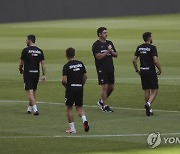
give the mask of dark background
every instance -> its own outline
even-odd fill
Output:
[[[125,16],[134,15],[142,15],[159,14],[180,13],[180,0],[0,0],[0,23],[7,22],[33,21],[44,20],[64,19],[81,18],[107,17]]]

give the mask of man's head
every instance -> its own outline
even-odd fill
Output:
[[[29,46],[35,43],[36,39],[35,35],[28,35],[26,41],[27,46]]]
[[[67,49],[66,50],[66,55],[67,59],[71,59],[75,57],[75,49],[71,47]]]
[[[152,42],[152,33],[150,32],[146,32],[142,34],[144,35],[142,36],[144,41],[147,42],[153,43]]]
[[[97,30],[97,34],[99,38],[101,38],[105,40],[107,39],[107,28],[103,27],[99,27]]]

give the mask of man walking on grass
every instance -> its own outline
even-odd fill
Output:
[[[99,101],[96,103],[102,108],[100,109],[104,112],[113,112],[113,110],[109,107],[107,103],[107,99],[112,93],[114,89],[115,78],[114,75],[114,69],[113,58],[117,58],[118,55],[114,46],[112,42],[108,40],[107,39],[107,28],[103,27],[101,27],[97,29],[98,40],[94,42],[93,46],[92,47],[92,51],[95,59],[95,63],[98,77],[99,85],[101,85],[101,97]]]
[[[75,49],[73,48],[68,48],[66,51],[66,55],[68,62],[64,65],[63,70],[62,83],[63,85],[66,89],[65,96],[66,102],[65,102],[67,109],[67,116],[69,124],[69,129],[66,130],[66,133],[76,133],[76,131],[74,123],[73,108],[74,103],[78,114],[82,119],[85,132],[87,132],[89,131],[89,127],[88,123],[84,110],[82,109],[83,103],[83,87],[87,79],[86,70],[84,65],[81,61],[75,60]]]
[[[133,62],[134,67],[136,72],[139,74],[141,78],[142,88],[144,91],[145,103],[146,115],[148,116],[152,116],[153,114],[153,112],[151,106],[157,95],[158,91],[158,79],[157,75],[160,75],[162,71],[161,68],[160,64],[158,60],[158,56],[156,46],[152,45],[152,37],[151,32],[145,32],[143,35],[143,39],[145,43],[142,44],[138,46],[134,55]],[[137,59],[140,58],[140,71],[138,68],[137,63]],[[156,67],[158,70],[158,72],[156,72]]]
[[[36,93],[38,83],[40,74],[39,65],[41,62],[42,72],[42,82],[44,83],[46,80],[46,70],[44,56],[43,51],[35,45],[36,37],[33,35],[28,35],[26,41],[27,47],[22,50],[19,67],[20,74],[23,74],[24,82],[24,87],[27,92],[28,95],[29,105],[27,109],[27,113],[30,114],[33,110],[34,114],[35,115],[39,115],[38,109],[37,109],[35,93]]]

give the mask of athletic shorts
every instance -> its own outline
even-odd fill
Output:
[[[76,107],[77,106],[82,107],[83,105],[83,87],[70,87],[66,88],[65,98],[65,102],[66,106],[70,106],[70,107],[74,105],[74,103]]]
[[[98,79],[99,85],[108,84],[114,84],[115,83],[115,79],[114,72],[110,73],[99,73],[98,71]]]
[[[24,87],[26,91],[31,90],[37,91],[35,90],[37,90],[37,86],[39,81],[39,74],[24,74]]]
[[[143,90],[150,89],[158,89],[159,88],[158,83],[158,78],[156,72],[142,71],[139,73],[141,74],[141,78],[142,88]]]

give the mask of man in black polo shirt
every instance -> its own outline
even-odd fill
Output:
[[[157,75],[160,75],[162,71],[161,68],[160,64],[158,60],[158,56],[156,46],[152,45],[152,37],[150,32],[145,32],[143,35],[143,40],[146,42],[138,46],[134,55],[133,62],[134,67],[136,72],[141,76],[142,88],[144,90],[145,100],[146,102],[145,107],[146,111],[146,115],[149,116],[153,115],[153,112],[151,108],[151,105],[155,99],[157,95],[158,91],[158,79]],[[140,72],[137,66],[137,59],[140,58]],[[157,74],[156,72],[156,67],[158,70]]]
[[[43,51],[40,49],[35,45],[35,41],[36,39],[34,35],[28,35],[26,41],[27,47],[23,49],[20,60],[19,69],[20,73],[23,74],[24,80],[25,90],[27,91],[29,100],[29,105],[27,111],[28,115],[29,114],[33,111],[32,110],[34,111],[34,115],[39,115],[39,114],[36,103],[35,94],[37,87],[39,79],[40,72],[39,68],[39,64],[41,63],[42,69],[42,79],[43,83],[45,82],[46,78],[46,70],[44,56]]]
[[[115,57],[115,59],[118,55],[114,46],[112,42],[108,40],[107,39],[107,28],[103,27],[101,27],[97,29],[97,34],[99,38],[93,45],[92,48],[93,54],[95,59],[95,63],[98,76],[99,85],[101,85],[101,98],[97,103],[101,108],[103,112],[113,112],[113,111],[107,104],[107,98],[110,96],[114,89],[115,78],[114,77],[114,70],[113,57]]]
[[[84,127],[85,132],[87,132],[89,131],[89,127],[88,122],[86,118],[84,110],[82,109],[83,103],[83,87],[85,83],[87,78],[86,71],[84,64],[80,61],[74,59],[75,53],[75,49],[73,48],[68,48],[66,51],[66,56],[68,60],[68,63],[64,65],[63,70],[63,72],[62,83],[66,89],[66,92],[65,97],[66,101],[65,103],[67,107],[67,116],[69,124],[69,129],[66,130],[66,133],[76,133],[76,130],[74,124],[73,108],[73,104],[75,104],[78,114],[82,119]]]

